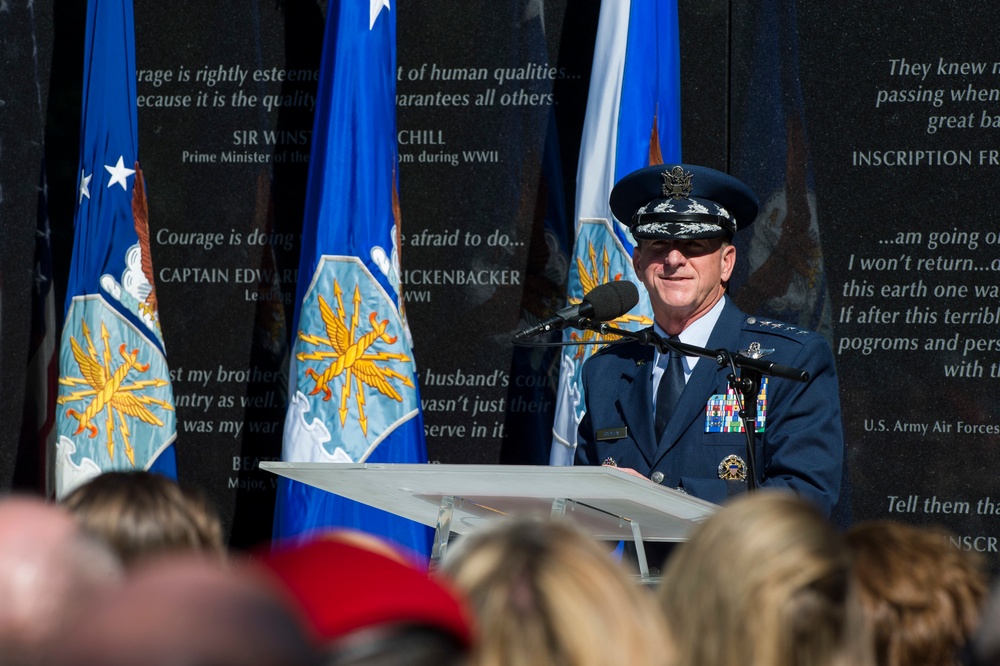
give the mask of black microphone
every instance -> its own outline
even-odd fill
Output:
[[[626,280],[605,283],[597,286],[585,295],[581,303],[561,309],[551,317],[514,334],[512,341],[517,342],[533,336],[555,330],[561,330],[582,318],[600,321],[607,321],[615,319],[625,314],[638,304],[639,294],[635,284]]]

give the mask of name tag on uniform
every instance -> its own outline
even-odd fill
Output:
[[[595,439],[598,441],[612,441],[624,438],[628,435],[627,427],[623,426],[622,427],[602,429],[595,432]]]
[[[711,396],[706,404],[705,433],[736,433],[744,431],[743,423],[739,416],[739,404],[735,390],[730,387],[725,395],[717,394]],[[763,377],[757,403],[756,432],[764,432],[766,419],[768,377]]]

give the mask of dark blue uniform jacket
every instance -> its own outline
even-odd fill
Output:
[[[689,379],[673,416],[659,442],[654,441],[651,377],[655,349],[637,342],[613,344],[594,355],[584,365],[583,378],[586,412],[579,428],[575,465],[599,465],[611,462],[620,467],[632,468],[649,478],[658,470],[663,476],[662,484],[719,504],[729,496],[745,489],[745,483],[720,479],[719,465],[731,455],[746,461],[746,435],[742,432],[706,432],[706,422],[712,411],[710,401],[716,395],[715,406],[722,404],[727,393],[730,367],[720,367],[712,358],[700,358]],[[763,350],[774,350],[764,359],[808,371],[810,379],[805,383],[770,376],[767,380],[764,431],[756,434],[756,464],[760,488],[788,488],[813,501],[829,516],[840,494],[844,446],[837,378],[831,349],[822,335],[769,319],[747,316],[728,299],[706,348],[745,351],[756,341]],[[714,424],[718,425],[722,410],[716,409]]]

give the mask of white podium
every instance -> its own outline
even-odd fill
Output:
[[[648,579],[649,573],[642,541],[685,541],[692,528],[718,510],[719,506],[610,467],[567,467],[499,465],[302,463],[261,462],[259,468],[436,528],[432,562],[443,556],[451,533],[466,534],[489,520],[516,515],[549,515],[569,518],[597,540],[635,540],[640,576]]]

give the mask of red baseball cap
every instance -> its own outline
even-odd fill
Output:
[[[300,605],[321,640],[332,641],[345,637],[356,630],[398,623],[430,626],[448,633],[467,648],[472,644],[471,616],[461,596],[444,582],[435,579],[406,560],[404,556],[387,544],[370,536],[343,530],[318,535],[305,542],[277,546],[261,556],[261,565],[275,574]]]

